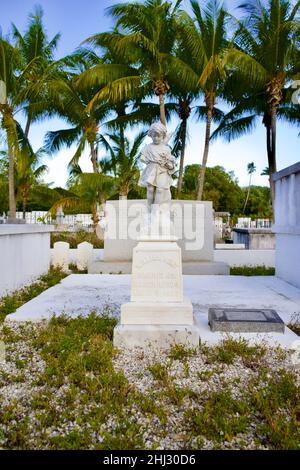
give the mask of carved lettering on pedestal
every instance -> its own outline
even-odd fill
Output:
[[[155,254],[151,255],[151,254],[147,255],[146,255],[139,259],[136,263],[136,267],[138,268],[142,268],[146,265],[151,262],[157,262],[162,263],[162,262],[172,267],[178,267],[179,263],[175,260],[171,258],[167,258],[161,259],[161,255]]]

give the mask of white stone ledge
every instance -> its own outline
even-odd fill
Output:
[[[277,225],[273,226],[273,232],[278,235],[282,234],[293,235],[300,235],[300,225],[292,226],[275,226]]]
[[[0,236],[15,235],[25,234],[44,233],[49,233],[54,231],[54,226],[50,225],[28,224],[1,224],[0,227]]]
[[[275,182],[279,180],[290,176],[293,174],[295,174],[300,173],[300,162],[297,162],[297,163],[278,172],[274,174],[273,174],[272,178]]]

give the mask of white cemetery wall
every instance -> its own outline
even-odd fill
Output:
[[[53,226],[33,225],[13,225],[5,224],[0,226],[0,296],[4,295],[6,292],[10,292],[31,282],[48,271],[50,264],[50,234],[53,230]]]
[[[275,183],[275,223],[273,230],[276,234],[276,275],[288,282],[300,288],[300,161],[298,163],[279,172],[274,175],[273,179]]]

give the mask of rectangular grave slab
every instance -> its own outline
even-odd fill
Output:
[[[220,332],[249,333],[266,333],[273,332],[284,333],[285,329],[285,325],[284,323],[275,310],[267,309],[251,309],[217,308],[209,308],[208,319],[210,327],[213,332],[222,331]]]

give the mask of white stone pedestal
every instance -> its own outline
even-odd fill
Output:
[[[153,346],[159,348],[167,348],[176,343],[184,344],[189,347],[195,347],[199,345],[199,333],[194,321],[192,303],[183,297],[182,272],[181,250],[174,239],[168,238],[164,239],[160,238],[155,239],[151,238],[141,240],[133,251],[132,281],[131,290],[131,302],[121,306],[121,324],[116,327],[114,333],[114,346],[120,348],[128,348]]]

